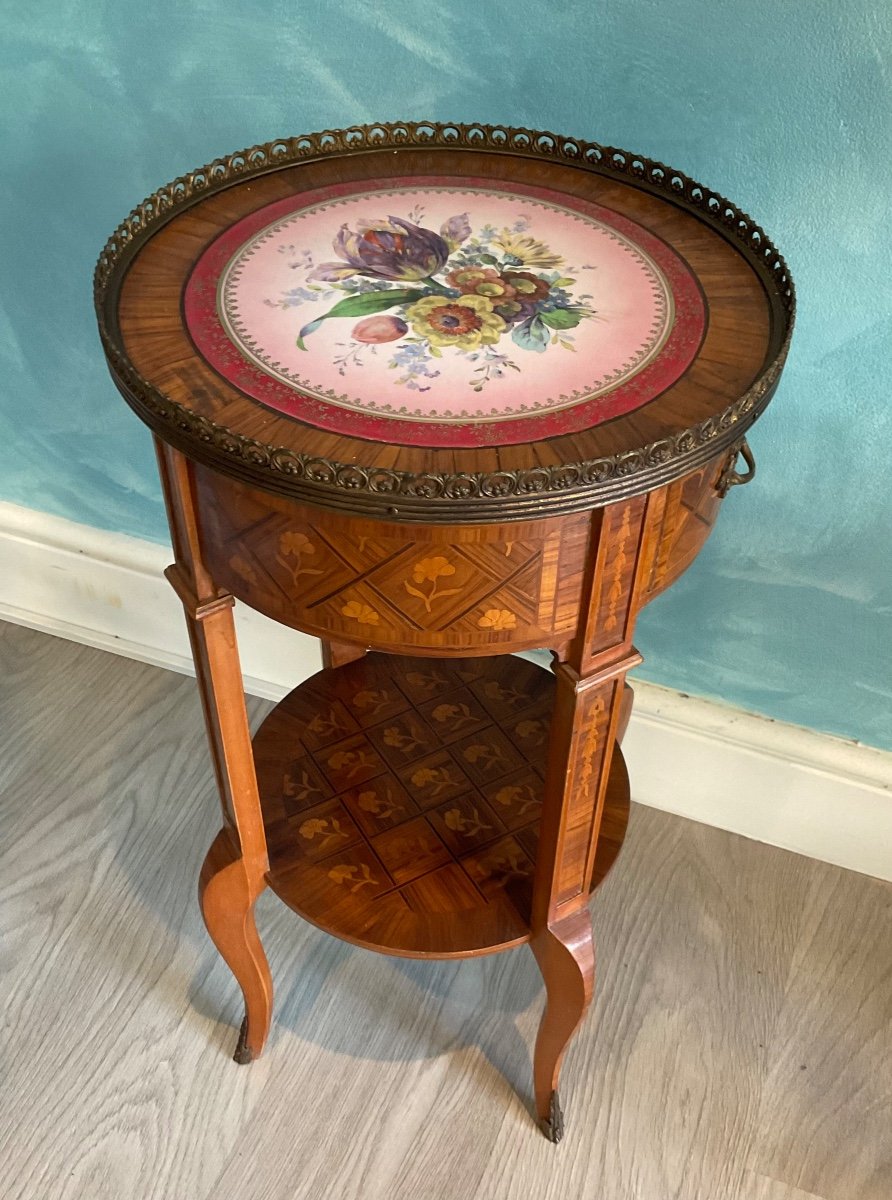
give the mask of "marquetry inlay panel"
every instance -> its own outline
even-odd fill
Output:
[[[674,482],[665,489],[657,518],[655,550],[647,577],[642,582],[642,601],[646,602],[673,583],[692,563],[713,529],[722,501],[717,485],[728,459],[726,454],[708,463],[702,468]]]
[[[590,516],[526,522],[506,526],[470,526],[461,530],[381,522],[371,523],[305,508],[200,470],[199,485],[214,495],[203,507],[203,537],[209,566],[216,581],[278,621],[324,636],[421,649],[446,645],[460,649],[546,645],[571,636],[576,627]]]
[[[395,952],[456,953],[481,948],[495,949],[527,939],[554,684],[550,672],[512,656],[483,659],[426,660],[374,654],[338,669],[321,672],[295,690],[268,718],[253,740],[270,858],[270,882],[281,897],[311,921],[359,943],[384,945]],[[599,845],[598,883],[617,852],[624,828],[623,765],[617,760],[613,791],[612,826]],[[597,780],[584,774],[584,747],[578,781],[581,812]],[[466,921],[469,908],[483,920]]]

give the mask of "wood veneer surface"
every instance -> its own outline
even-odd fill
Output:
[[[547,743],[555,691],[552,673],[514,656],[434,661],[373,653],[359,661],[310,677],[281,702],[253,738],[270,864],[269,885],[289,906],[321,928],[358,945],[411,957],[456,957],[515,947],[529,940],[533,882],[543,801]],[[628,778],[620,748],[615,749],[592,885],[601,884],[619,854],[628,820]]]

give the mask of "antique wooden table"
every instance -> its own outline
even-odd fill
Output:
[[[536,1111],[547,1137],[561,1138],[557,1084],[561,1058],[592,997],[594,954],[588,899],[620,850],[629,811],[629,785],[618,742],[629,715],[635,615],[690,564],[709,533],[725,492],[754,470],[744,434],[772,397],[792,334],[794,294],[783,260],[761,229],[730,203],[667,167],[615,150],[523,129],[422,125],[364,127],[300,137],[246,150],[175,181],[142,203],[107,242],[96,271],[96,304],[103,346],[116,387],[155,435],[175,554],[168,576],[186,611],[224,819],[199,876],[202,909],[209,932],[242,988],[246,1011],[235,1060],[246,1063],[261,1054],[270,1024],[273,986],[252,909],[267,885],[301,916],[342,939],[389,954],[456,959],[531,944],[548,995],[533,1059]],[[286,624],[322,637],[325,668],[280,702],[251,741],[231,613],[235,598]],[[512,654],[534,647],[553,651],[553,673]]]

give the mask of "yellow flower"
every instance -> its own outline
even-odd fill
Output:
[[[421,560],[413,566],[413,578],[416,583],[421,583],[427,580],[434,581],[440,577],[455,574],[455,567],[444,557],[438,556]]]
[[[549,250],[545,244],[531,237],[513,233],[505,227],[493,243],[507,255],[518,261],[513,265],[532,266],[542,268],[557,268],[563,264],[563,258]]]
[[[477,295],[463,295],[454,299],[447,296],[436,295],[424,297],[408,308],[406,314],[418,336],[426,339],[433,348],[456,346],[467,351],[498,342],[506,327],[505,321],[494,312],[492,303],[486,297]]]
[[[516,615],[509,610],[499,609],[488,609],[479,619],[477,623],[479,628],[487,628],[496,631],[514,629],[516,625]]]
[[[379,620],[379,616],[378,612],[369,606],[358,601],[353,600],[342,607],[341,611],[344,616],[355,620],[361,624],[377,624]]]

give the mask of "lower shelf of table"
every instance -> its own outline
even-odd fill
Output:
[[[317,673],[280,702],[253,737],[270,860],[269,885],[280,898],[306,920],[341,939],[385,953],[413,957],[462,957],[504,950],[530,940],[529,918],[554,682],[551,672],[512,656],[455,660],[436,660],[370,654],[354,663]],[[613,865],[624,839],[629,811],[628,775],[618,746],[611,767],[592,884],[596,888]]]

